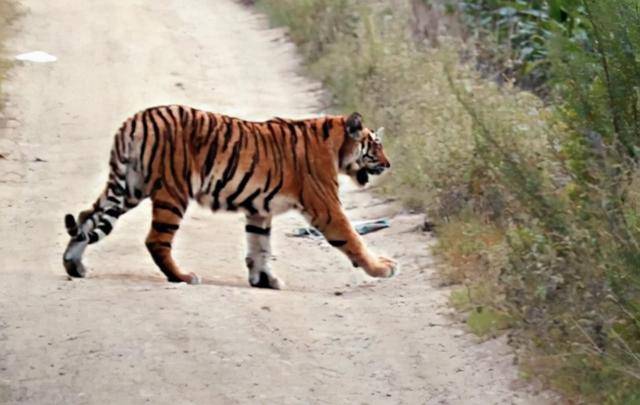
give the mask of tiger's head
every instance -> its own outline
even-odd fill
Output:
[[[353,141],[353,146],[342,167],[343,173],[348,175],[356,181],[359,185],[363,186],[367,184],[369,180],[369,175],[381,175],[386,169],[390,168],[391,164],[384,151],[382,143],[382,138],[384,131],[384,127],[374,131],[363,126],[362,121],[362,116],[358,113],[353,113],[345,120],[345,129],[347,137]]]

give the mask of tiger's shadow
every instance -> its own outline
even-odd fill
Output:
[[[193,286],[182,283],[169,283],[162,275],[123,273],[113,273],[91,274],[82,279],[72,279],[77,281],[82,280],[85,282],[115,282],[124,285],[140,287],[143,291],[150,291],[156,289],[160,290],[183,289],[197,288],[201,286],[218,287],[224,287],[244,289],[282,294],[291,293],[341,295],[344,293],[355,292],[364,289],[372,288],[376,284],[365,284],[345,289],[339,287],[318,291],[317,288],[287,285],[284,289],[278,290],[251,287],[246,280],[239,277],[226,279],[222,278],[213,278],[209,277],[201,279],[201,284]],[[334,293],[339,290],[344,290],[337,293]]]
[[[89,276],[88,279],[115,281],[133,284],[151,284],[160,288],[164,287],[169,289],[178,288],[193,287],[197,288],[199,286],[190,286],[183,283],[170,283],[163,277],[149,274],[115,273],[105,273],[101,274],[94,274]],[[244,288],[248,289],[253,288],[244,280],[238,279],[203,278],[200,285],[225,287]]]

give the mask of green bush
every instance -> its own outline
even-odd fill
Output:
[[[547,94],[547,81],[550,76],[549,42],[559,35],[575,41],[588,40],[588,34],[584,23],[585,15],[581,0],[461,0],[460,5],[462,21],[476,40],[480,63],[485,66],[486,71],[515,78],[520,86]]]
[[[548,122],[558,122],[546,136],[556,153],[546,163],[552,162],[551,170],[541,170],[534,162],[523,157],[523,149],[498,142],[513,136],[514,130],[494,123],[505,118],[490,111],[488,116],[482,114],[484,107],[462,91],[453,79],[452,86],[474,121],[475,131],[480,139],[478,152],[494,174],[494,178],[516,203],[508,229],[509,265],[504,268],[500,279],[511,314],[520,321],[518,337],[522,348],[527,346],[541,358],[563,355],[563,362],[552,362],[553,369],[546,370],[564,390],[613,403],[623,403],[640,400],[640,230],[637,220],[638,204],[637,195],[640,116],[638,110],[640,24],[640,13],[637,1],[602,1],[582,1],[583,23],[586,35],[580,41],[560,34],[553,37],[549,60],[554,84],[557,116]]]

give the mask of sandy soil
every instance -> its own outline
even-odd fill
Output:
[[[446,303],[447,291],[434,286],[433,260],[427,251],[433,239],[415,229],[420,220],[360,190],[346,189],[342,196],[353,220],[391,215],[392,228],[365,236],[374,251],[394,257],[402,264],[402,274],[390,280],[372,280],[324,242],[285,236],[304,221],[294,214],[283,216],[274,223],[274,268],[287,284],[287,290],[277,292],[247,288],[242,216],[213,215],[193,205],[177,237],[176,258],[185,270],[198,272],[205,280],[204,286],[169,285],[150,260],[143,243],[150,221],[149,204],[144,204],[121,219],[111,237],[86,252],[89,278],[70,281],[65,274],[60,259],[67,240],[62,221],[65,212],[76,213],[91,203],[104,185],[112,136],[122,119],[143,107],[168,103],[182,103],[252,119],[280,116],[301,117],[318,113],[318,85],[301,78],[294,50],[279,30],[270,30],[259,16],[229,0],[211,0],[186,3],[179,0],[87,2],[79,0],[31,0],[20,3],[25,13],[8,48],[13,54],[42,49],[60,58],[52,64],[19,63],[13,69],[6,89],[11,100],[0,119],[0,299],[0,403],[76,404],[91,403],[325,403],[329,404],[398,403],[490,404],[495,403],[545,403],[546,398],[513,390],[516,369],[502,339],[479,344],[450,318]]]

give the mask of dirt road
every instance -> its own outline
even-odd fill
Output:
[[[392,228],[365,237],[374,251],[397,258],[403,267],[399,277],[381,281],[368,278],[325,242],[287,237],[286,233],[305,223],[295,213],[278,219],[274,225],[275,272],[288,283],[285,291],[266,291],[247,288],[242,216],[214,215],[192,205],[176,239],[176,259],[186,271],[195,271],[205,278],[204,286],[169,285],[151,261],[143,243],[150,221],[150,205],[144,204],[122,218],[111,236],[85,254],[90,273],[88,279],[68,281],[60,257],[67,240],[63,227],[62,215],[89,207],[104,184],[111,138],[123,118],[151,104],[182,103],[252,119],[264,119],[274,115],[300,117],[317,114],[317,85],[300,77],[293,47],[250,10],[229,0],[211,0],[187,3],[179,0],[86,2],[79,0],[31,0],[20,3],[24,14],[8,47],[12,54],[41,49],[59,57],[53,64],[16,64],[6,88],[10,101],[0,121],[0,263],[0,403],[74,404],[133,403],[317,403],[338,404],[383,403],[442,403],[451,404],[542,403],[542,398],[509,389],[517,373],[501,339],[479,345],[447,316],[446,290],[434,288],[429,236],[414,230],[420,218],[406,214],[360,190],[342,193],[352,220],[392,215]]]

